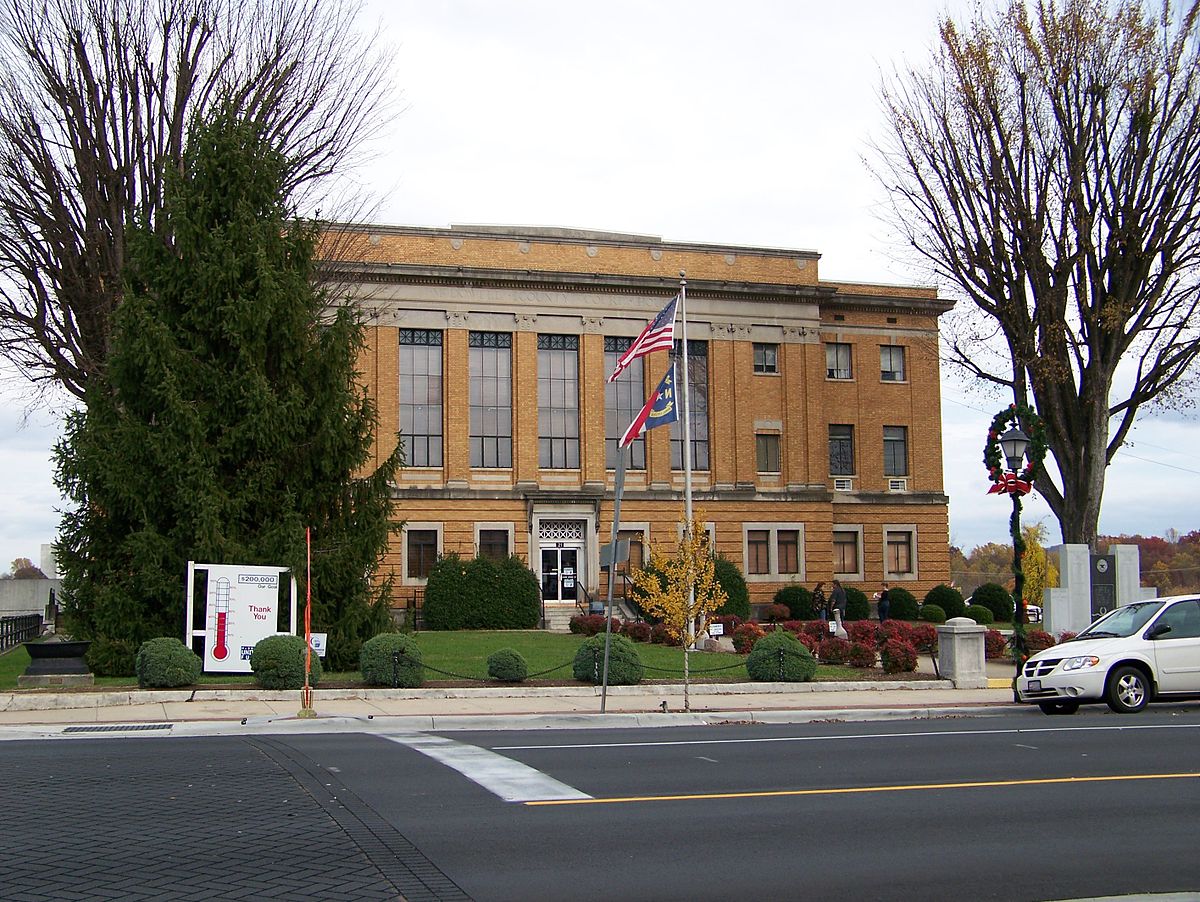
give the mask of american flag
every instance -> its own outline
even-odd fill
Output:
[[[647,326],[618,360],[608,382],[614,382],[633,360],[657,350],[670,350],[673,346],[676,309],[679,298],[677,294]]]

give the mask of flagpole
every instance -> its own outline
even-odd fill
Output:
[[[684,537],[690,544],[693,519],[692,492],[692,454],[689,404],[690,400],[689,362],[686,307],[686,272],[680,269],[680,308],[682,355],[683,361],[681,395],[681,413],[683,420],[683,457],[685,476],[685,520]],[[695,608],[695,586],[694,573],[688,572],[688,616],[687,633],[684,637],[684,711],[690,711],[689,686],[689,645],[694,644],[694,625],[692,614]]]
[[[627,456],[630,452],[626,446],[618,446],[618,461],[614,484],[613,522],[610,546],[606,609],[605,639],[603,665],[601,708],[601,714],[606,713],[606,704],[609,669],[611,638],[612,611],[620,517],[620,507],[623,490]]]

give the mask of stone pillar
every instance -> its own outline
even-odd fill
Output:
[[[1090,547],[1084,544],[1064,544],[1045,549],[1048,555],[1057,555],[1059,578],[1059,587],[1045,589],[1043,601],[1043,629],[1053,635],[1066,631],[1079,632],[1091,622]]]
[[[986,628],[965,617],[956,617],[936,626],[938,637],[938,656],[939,670],[943,679],[951,680],[956,689],[968,689],[987,688],[988,682],[985,659],[985,640]]]

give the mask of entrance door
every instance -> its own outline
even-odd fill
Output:
[[[544,601],[575,601],[577,597],[577,587],[583,575],[579,571],[579,548],[555,547],[541,549],[541,574],[542,594]]]

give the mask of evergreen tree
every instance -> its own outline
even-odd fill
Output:
[[[171,174],[158,228],[132,227],[126,268],[126,300],[118,312],[105,390],[90,395],[88,408],[69,415],[63,441],[56,447],[57,483],[76,508],[64,514],[59,551],[68,614],[82,637],[134,644],[156,636],[177,636],[182,628],[186,562],[194,561],[289,566],[303,584],[306,527],[312,526],[313,629],[329,632],[327,668],[353,669],[362,641],[389,626],[389,586],[373,579],[393,526],[389,484],[401,462],[399,449],[369,474],[375,410],[356,379],[355,363],[366,337],[351,305],[331,305],[313,280],[317,226],[294,218],[283,188],[287,160],[243,122],[221,113],[194,127],[181,171]]]

